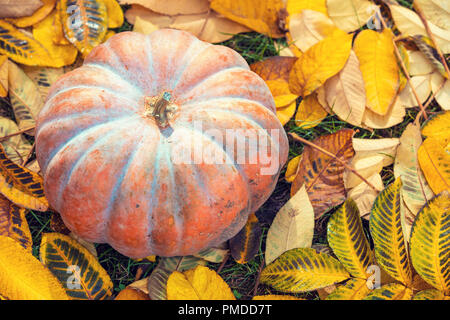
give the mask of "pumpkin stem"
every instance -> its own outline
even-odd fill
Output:
[[[160,128],[164,128],[168,126],[168,113],[171,111],[167,108],[169,105],[172,97],[170,92],[163,92],[163,94],[153,103],[151,103],[152,115],[154,118],[157,124]]]

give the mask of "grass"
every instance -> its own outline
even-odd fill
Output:
[[[277,212],[289,199],[290,184],[284,181],[284,170],[273,193],[266,203],[256,213],[264,229],[264,236],[261,242],[258,255],[247,264],[237,264],[230,257],[220,270],[220,275],[230,286],[237,298],[244,299],[249,299],[255,294],[274,294],[278,293],[269,287],[260,284],[255,292],[258,275],[264,262],[265,236],[270,225]],[[136,261],[122,255],[106,244],[96,244],[99,261],[110,276],[114,284],[115,293],[120,291],[135,280],[137,271],[141,268],[142,274],[141,278],[149,276],[156,263],[145,261]],[[235,50],[243,56],[249,64],[278,54],[277,48],[286,44],[284,40],[275,40],[255,32],[237,35],[222,44]],[[328,115],[320,124],[313,128],[305,130],[296,126],[293,120],[289,121],[285,126],[286,132],[294,132],[308,140],[312,140],[322,135],[332,133],[344,128],[355,128],[334,116]],[[51,212],[30,212],[27,217],[33,239],[33,254],[38,257],[39,246],[42,233],[52,231],[50,227]],[[367,130],[361,129],[356,133],[356,137],[373,139],[391,137],[399,137],[408,123],[414,119],[417,113],[417,109],[408,109],[405,119],[402,123],[392,128],[380,130]],[[317,221],[314,238],[314,243],[327,245],[326,234],[326,223],[334,210],[330,210]],[[302,152],[303,146],[290,140],[289,160]],[[382,173],[383,181],[387,184],[393,181],[393,170],[391,166],[383,169]],[[318,299],[317,293],[313,292],[298,295],[308,299]],[[131,25],[125,23],[122,27],[117,29],[118,32],[131,30]],[[401,4],[411,8],[411,1],[405,1],[399,0]],[[438,111],[438,107],[432,104],[429,108],[431,113]],[[209,267],[217,270],[220,265],[209,263]],[[364,221],[366,235],[370,236],[368,229],[368,223]]]

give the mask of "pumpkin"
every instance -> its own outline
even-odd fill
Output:
[[[62,76],[52,87],[37,120],[36,135],[36,154],[43,175],[45,193],[52,208],[58,211],[67,227],[81,238],[91,242],[108,243],[119,252],[129,257],[140,258],[150,255],[167,256],[188,255],[230,239],[244,226],[249,214],[258,209],[273,191],[281,168],[287,160],[288,139],[276,115],[273,97],[264,81],[250,70],[245,60],[231,48],[202,42],[188,32],[166,29],[146,35],[133,32],[123,32],[113,36],[106,42],[94,48],[86,58],[82,66]],[[229,148],[219,143],[218,136],[237,132],[234,144]],[[267,144],[237,143],[251,140],[250,131],[267,140]],[[258,151],[255,161],[238,160],[242,152],[249,154]],[[202,156],[209,153],[217,156],[211,161]],[[275,169],[264,173],[262,169],[271,167]]]

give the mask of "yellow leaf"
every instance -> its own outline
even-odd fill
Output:
[[[435,289],[426,289],[428,290],[423,290],[419,292],[414,295],[413,300],[450,300],[450,297],[446,296],[441,292]]]
[[[0,55],[0,97],[6,97],[8,93],[8,59],[6,55]]]
[[[244,25],[257,32],[265,34],[271,37],[278,38],[284,36],[284,31],[280,30],[280,26],[287,15],[287,13],[282,0],[212,0],[210,6],[214,10],[231,20]]]
[[[283,253],[279,258],[264,268],[261,274],[261,283],[269,285],[279,291],[286,292],[301,292],[310,291],[325,287],[348,279],[350,276],[341,263],[328,254],[318,253],[313,248],[296,248]]]
[[[442,146],[442,141],[433,137],[429,137],[423,142],[418,151],[418,158],[420,166],[429,185],[435,194],[437,194],[445,190],[450,189],[450,148]]]
[[[0,236],[0,294],[11,300],[69,300],[60,282],[54,277],[50,271],[46,268],[34,257],[16,241],[8,237]]]
[[[301,13],[292,14],[289,18],[289,34],[291,39],[291,43],[298,47],[302,52],[306,52],[309,48],[318,42],[331,35],[337,28],[329,18],[324,14],[320,12],[309,10],[302,10]]]
[[[320,41],[308,49],[296,62],[290,74],[289,84],[291,92],[305,97],[309,95],[322,85],[325,81],[339,72],[344,66],[350,54],[352,41],[352,36],[338,29],[332,35]]]
[[[366,93],[366,105],[372,111],[380,115],[387,115],[390,106],[393,104],[399,85],[398,67],[394,51],[393,36],[390,29],[386,29],[381,33],[369,29],[361,31],[356,38],[354,45],[354,50],[360,62],[360,67],[364,81]]]
[[[351,198],[346,200],[342,206],[331,216],[327,226],[327,240],[335,255],[354,278],[368,279],[369,275],[367,269],[372,263],[372,253],[367,239],[364,233],[363,227],[358,209],[356,204]]]
[[[26,140],[22,134],[17,134],[1,142],[6,154],[10,160],[17,164],[21,165],[30,152],[32,148],[31,144]],[[4,137],[11,134],[17,133],[19,130],[15,122],[8,118],[0,117],[0,136]]]
[[[47,50],[51,58],[52,63],[47,66],[54,67],[60,67],[74,63],[77,55],[77,50],[72,44],[64,45],[55,44],[53,41],[54,32],[53,31],[53,23],[56,10],[43,20],[33,26],[33,34],[34,38],[42,44]]]
[[[184,15],[204,13],[208,11],[209,7],[208,0],[191,0],[187,1],[173,0],[163,0],[165,1],[157,0],[118,0],[122,4],[127,4],[140,5],[154,12],[166,15]]]
[[[285,180],[288,182],[292,182],[295,178],[296,174],[297,174],[298,166],[301,160],[302,155],[299,155],[289,161],[286,168],[285,176]]]
[[[231,290],[222,278],[214,271],[202,266],[198,266],[194,269],[183,272],[183,273],[176,271],[171,274],[167,282],[167,300],[236,300]]]
[[[294,14],[302,13],[301,12],[306,9],[309,10],[313,10],[317,12],[319,12],[325,15],[327,15],[327,13],[326,0],[287,0],[287,2],[286,9],[290,16]]]
[[[9,96],[19,129],[23,130],[35,126],[35,120],[44,104],[38,88],[34,83],[16,64],[11,61],[8,61],[9,64],[8,69]],[[34,130],[26,133],[34,135]]]
[[[103,0],[106,6],[108,18],[108,28],[117,28],[121,27],[124,21],[124,18],[122,9],[116,0]]]
[[[94,256],[83,246],[74,239],[69,236],[57,233],[43,233],[40,248],[40,259],[41,261],[65,287],[66,292],[72,299],[89,300],[100,300],[108,298],[112,293],[113,285],[109,276]]]
[[[52,29],[53,34],[52,39],[55,44],[62,45],[66,45],[71,44],[66,38],[64,34],[64,31],[60,14],[60,10],[61,2],[57,0],[56,9],[54,15]]]
[[[304,185],[303,185],[295,195],[279,210],[272,223],[267,234],[265,256],[266,264],[269,264],[283,253],[294,248],[300,248],[311,247],[314,233],[314,211]]]
[[[101,43],[106,35],[108,23],[107,8],[104,1],[98,0],[85,1],[81,0],[60,0],[59,10],[60,18],[62,23],[65,36],[81,53],[84,58],[92,49],[94,47]]]
[[[351,32],[364,26],[371,16],[375,15],[375,10],[376,6],[370,1],[366,0],[327,0],[328,15],[333,21],[337,27],[347,32]]]
[[[412,36],[419,35],[428,36],[427,32],[420,19],[418,15],[413,11],[409,9],[399,5],[389,5],[389,6],[395,25],[402,34],[404,36]],[[445,54],[450,54],[450,33],[446,30],[442,29],[429,21],[428,22],[429,27],[435,38],[437,44],[441,50]]]
[[[26,210],[15,205],[4,196],[0,195],[0,235],[9,237],[17,241],[24,248],[31,253],[32,245],[32,239],[30,231],[28,225],[28,223],[25,217],[27,211]]]
[[[446,190],[427,203],[424,207],[418,214],[412,228],[410,241],[411,259],[414,267],[417,272],[424,280],[435,288],[447,295],[450,295],[450,276],[449,251],[448,244],[450,241],[450,224],[448,223],[450,215],[450,192]]]
[[[366,103],[366,97],[363,77],[359,67],[360,66],[359,61],[353,50],[351,53],[343,69],[336,75],[327,80],[324,86],[327,103],[331,110],[342,120],[356,126],[361,126]]]
[[[150,297],[142,291],[135,289],[131,287],[126,287],[125,289],[121,290],[114,300],[150,300]]]
[[[300,104],[297,111],[295,118],[295,122],[297,126],[303,129],[309,129],[314,127],[318,125],[328,114],[321,105],[318,101],[317,96],[314,92],[303,99]]]
[[[26,168],[15,164],[10,160],[8,159],[2,146],[0,144],[0,193],[17,205],[23,207],[33,210],[44,211],[48,210],[48,202],[44,194],[42,177]]]
[[[296,102],[294,101],[289,105],[285,107],[279,108],[276,110],[276,114],[281,124],[284,125],[294,116],[296,107]]]
[[[56,1],[57,0],[41,0],[43,4],[39,9],[35,11],[32,15],[18,18],[10,19],[5,19],[9,22],[13,24],[18,27],[23,28],[31,26],[39,22],[45,18],[53,9],[55,7]]]
[[[401,195],[400,193],[402,185],[400,178],[398,178],[381,192],[375,201],[370,219],[370,230],[374,243],[374,250],[377,263],[393,278],[407,286],[412,285],[412,267],[410,262],[402,228],[400,211]]]
[[[439,139],[445,147],[450,141],[450,111],[446,111],[436,115],[432,118],[428,120],[423,128],[422,127],[421,133],[426,137],[431,137]]]
[[[48,52],[40,43],[31,37],[15,28],[14,26],[0,19],[0,40],[3,44],[0,48],[0,54],[3,54],[15,61],[22,64],[38,66],[46,66],[51,65],[52,61]]]
[[[23,70],[28,77],[34,82],[38,89],[41,95],[42,101],[45,101],[48,94],[51,86],[58,78],[64,74],[64,70],[61,68],[41,67],[23,66]]]

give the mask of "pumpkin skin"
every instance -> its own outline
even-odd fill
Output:
[[[37,120],[36,137],[36,154],[44,179],[45,192],[51,206],[58,211],[69,229],[85,240],[100,243],[107,243],[126,256],[140,258],[150,255],[167,256],[189,255],[227,240],[236,234],[244,225],[249,214],[257,210],[274,190],[280,170],[288,158],[288,139],[276,115],[273,98],[265,82],[250,70],[246,62],[238,53],[227,47],[206,43],[183,31],[163,29],[148,35],[131,32],[123,32],[115,35],[91,51],[81,67],[63,75],[52,87]],[[277,166],[273,175],[261,175],[261,168],[270,166],[260,158],[256,163],[237,164],[236,158],[219,146],[207,132],[209,128],[224,134],[228,129],[254,129],[264,133],[277,152],[268,154],[271,162]],[[166,127],[161,127],[153,116],[148,113],[148,99],[160,96],[165,91],[172,95],[171,103],[176,107]],[[202,162],[191,164],[176,160],[182,152],[192,152],[194,148],[214,150],[230,163],[215,164]],[[195,127],[195,123],[202,123],[202,132]]]

